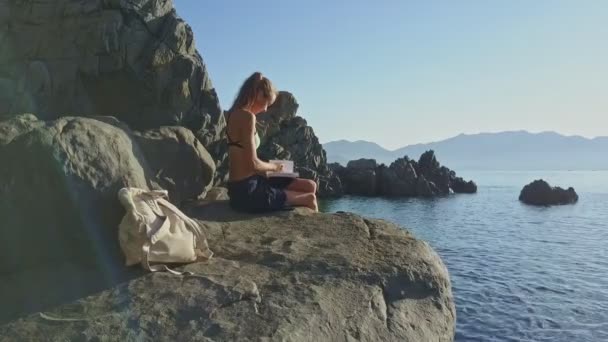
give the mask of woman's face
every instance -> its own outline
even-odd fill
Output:
[[[257,100],[254,104],[251,109],[252,113],[257,115],[258,114],[267,111],[268,107],[272,105],[275,101],[275,97],[273,97],[269,99],[263,96],[263,94],[258,94],[257,99]]]

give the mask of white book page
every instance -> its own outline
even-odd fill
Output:
[[[299,177],[299,173],[295,172],[294,171],[294,162],[289,160],[271,160],[268,162],[275,164],[282,164],[284,169],[280,172],[267,172],[267,177],[290,177],[295,178]]]
[[[285,173],[293,173],[294,171],[294,162],[289,160],[271,160],[268,162],[275,164],[282,164],[283,166],[283,170],[280,172]]]

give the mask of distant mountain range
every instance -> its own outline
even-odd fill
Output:
[[[599,137],[592,139],[576,136],[565,136],[554,132],[532,133],[524,131],[510,131],[497,133],[463,134],[441,141],[423,144],[410,145],[391,151],[384,148],[375,143],[361,140],[352,142],[344,140],[329,142],[323,145],[326,151],[329,162],[337,162],[344,165],[350,160],[362,158],[374,158],[380,163],[389,164],[396,159],[406,155],[417,160],[423,152],[430,149],[434,150],[439,161],[452,169],[489,170],[608,170],[608,137]]]

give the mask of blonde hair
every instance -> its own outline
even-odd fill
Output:
[[[230,110],[249,108],[254,104],[260,94],[270,102],[274,101],[277,95],[277,91],[271,81],[259,72],[254,72],[251,76],[246,79],[241,87],[237,96]]]

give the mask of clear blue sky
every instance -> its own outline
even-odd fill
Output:
[[[292,92],[300,104],[299,114],[307,119],[322,142],[340,139],[373,141],[390,149],[413,143],[435,141],[459,134],[524,129],[534,132],[548,130],[591,137],[608,134],[608,0],[599,0],[417,1],[395,0],[370,1],[348,0],[268,1],[232,0],[175,0],[176,11],[193,27],[197,47],[208,67],[223,108],[229,107],[242,81],[252,72],[258,70],[266,74],[280,89]]]

